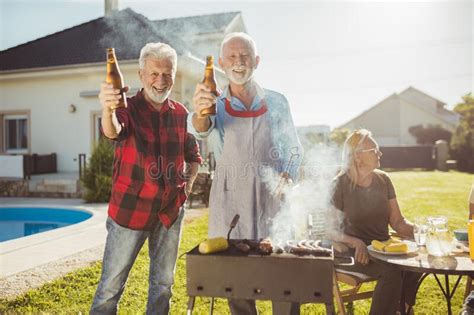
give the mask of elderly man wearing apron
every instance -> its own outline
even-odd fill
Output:
[[[188,131],[201,139],[208,138],[216,157],[216,168],[210,196],[209,237],[226,236],[234,214],[240,214],[240,220],[232,234],[233,238],[259,239],[269,236],[273,220],[279,210],[281,201],[278,195],[274,194],[269,185],[269,172],[295,181],[302,156],[302,148],[298,139],[286,98],[281,94],[261,88],[253,79],[253,73],[259,63],[260,58],[257,54],[255,43],[251,37],[244,33],[230,33],[222,41],[219,63],[230,83],[217,98],[203,83],[197,85],[193,99],[194,114],[188,116]],[[228,300],[232,314],[257,314],[254,300]],[[299,304],[273,303],[274,314],[299,314]],[[200,114],[202,110],[209,107],[216,103],[217,111],[216,116],[204,116]]]

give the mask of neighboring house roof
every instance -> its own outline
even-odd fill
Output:
[[[184,18],[156,21],[152,21],[128,8],[113,13],[111,16],[98,18],[87,22],[0,52],[0,71],[4,71],[72,65],[102,62],[106,59],[106,47],[115,47],[118,60],[138,60],[140,50],[146,43],[160,41],[170,44],[180,56],[190,51],[195,57],[200,55],[196,52],[173,31],[181,23],[199,26],[201,32],[214,30],[219,31],[224,27],[226,18],[228,25],[238,13],[228,13]]]
[[[413,87],[409,87],[399,94],[400,98],[419,108],[424,111],[429,113],[435,116],[439,119],[454,127],[459,123],[459,114],[456,113],[445,108],[445,103],[440,101],[425,93]]]
[[[174,18],[154,21],[156,27],[164,32],[171,34],[198,35],[214,33],[220,33],[224,32],[231,22],[241,14],[240,12],[229,12],[225,13],[195,16]]]
[[[459,123],[459,114],[449,110],[444,107],[446,104],[419,90],[413,87],[409,87],[399,94],[394,93],[360,114],[353,118],[349,121],[339,126],[338,128],[343,128],[349,125],[377,107],[385,103],[389,99],[394,97],[400,102],[401,99],[436,117],[442,121],[454,127]],[[401,107],[402,102],[399,103]]]
[[[369,112],[373,110],[377,107],[383,104],[388,100],[393,97],[397,98],[399,96],[395,93],[392,94],[379,102],[375,105],[364,111],[350,120],[345,123],[340,125],[341,126],[336,127],[336,129],[341,128],[345,128],[352,123],[362,117]]]

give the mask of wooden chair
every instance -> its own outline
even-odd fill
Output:
[[[373,290],[364,291],[360,292],[361,286],[365,283],[376,281],[375,279],[367,275],[360,273],[338,269],[336,269],[333,276],[333,291],[337,306],[338,310],[338,314],[343,315],[350,314],[354,313],[353,301],[359,300],[368,299],[372,298]],[[351,288],[341,290],[339,284],[339,283],[343,283]],[[347,312],[344,303],[348,303]]]
[[[376,279],[361,273],[339,269],[335,269],[334,277],[334,295],[338,309],[338,313],[342,315],[353,314],[353,301],[368,299],[372,298],[373,290],[359,292],[361,286],[365,283],[376,281]],[[333,245],[335,250],[341,252],[347,250],[347,247],[343,244],[334,241]],[[348,289],[340,290],[339,282],[351,287]],[[392,230],[389,232],[391,237],[396,237],[400,238],[399,234]],[[468,280],[467,285],[469,285],[469,290],[471,290],[471,282],[469,277]],[[347,312],[344,303],[348,303]],[[468,289],[466,285],[466,293]]]

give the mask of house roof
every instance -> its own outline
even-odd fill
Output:
[[[395,93],[393,93],[376,104],[368,109],[364,110],[364,111],[353,118],[337,127],[336,128],[336,129],[341,128],[346,128],[346,126],[350,124],[361,117],[362,117],[367,113],[373,110],[377,107],[381,105],[388,100],[394,97],[398,99],[398,95]]]
[[[72,65],[102,62],[106,59],[106,47],[115,47],[118,60],[137,60],[141,49],[147,42],[165,42],[174,47],[179,55],[189,52],[196,56],[201,56],[197,53],[173,31],[179,29],[179,25],[194,25],[199,33],[215,31],[219,31],[232,21],[238,13],[228,13],[153,21],[152,21],[128,8],[113,13],[111,16],[98,18],[90,21],[26,43],[0,52],[0,71],[4,71]],[[186,29],[181,28],[180,33],[190,31],[187,26]]]
[[[459,121],[459,115],[456,113],[445,108],[445,103],[415,88],[410,86],[399,94],[400,98],[401,98],[413,105],[427,112],[428,112],[449,124],[456,126]]]
[[[402,92],[398,94],[394,93],[363,112],[345,123],[339,126],[338,128],[343,128],[366,114],[389,99],[394,97],[398,100],[402,99],[414,106],[415,106],[424,111],[453,126],[456,126],[459,120],[459,115],[452,111],[445,108],[445,103],[415,88],[410,86]],[[400,101],[400,107],[402,104]]]

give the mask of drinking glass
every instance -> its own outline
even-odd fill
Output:
[[[417,217],[416,219],[415,217],[414,228],[414,236],[417,246],[423,246],[426,244],[426,240],[428,231],[428,225],[426,219],[426,218],[421,217]]]

